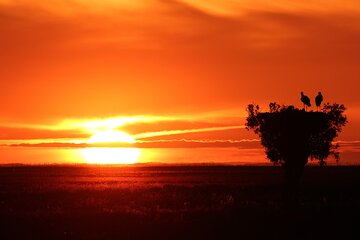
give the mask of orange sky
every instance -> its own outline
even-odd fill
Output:
[[[347,114],[350,122],[339,139],[346,141],[360,140],[360,97],[358,93],[360,85],[360,4],[358,0],[308,0],[300,1],[280,0],[276,1],[258,0],[225,1],[215,0],[181,0],[175,1],[147,0],[63,0],[0,0],[0,143],[16,140],[26,141],[30,139],[51,140],[87,138],[91,135],[74,126],[66,127],[60,125],[65,121],[84,121],[116,117],[143,116],[154,121],[139,120],[117,127],[132,135],[157,132],[151,141],[186,139],[180,145],[196,140],[214,145],[219,141],[240,141],[257,137],[243,129],[246,104],[256,102],[266,107],[269,101],[300,106],[300,90],[313,98],[320,89],[324,93],[325,101],[344,103],[348,108]]]

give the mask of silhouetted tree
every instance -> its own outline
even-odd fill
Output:
[[[261,143],[265,148],[267,158],[274,163],[279,163],[285,167],[285,179],[288,190],[293,190],[297,188],[303,169],[309,158],[319,160],[320,165],[324,165],[327,158],[332,154],[338,161],[339,155],[337,150],[338,144],[333,145],[333,140],[347,123],[347,119],[344,113],[345,109],[344,105],[326,103],[320,112],[308,112],[298,109],[293,106],[281,106],[276,103],[269,103],[270,112],[261,112],[258,105],[251,104],[247,106],[248,115],[246,125],[248,130],[252,129],[261,139]]]

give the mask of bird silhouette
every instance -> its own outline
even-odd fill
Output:
[[[301,92],[301,100],[304,105],[304,106],[305,111],[308,109],[306,108],[311,106],[310,99],[310,98],[303,94],[305,93]]]
[[[315,99],[316,106],[317,108],[317,112],[319,110],[319,106],[320,107],[323,100],[323,97],[321,92],[318,92],[318,94]]]

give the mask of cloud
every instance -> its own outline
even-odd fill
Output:
[[[14,148],[18,147],[33,148],[61,148],[76,149],[96,147],[113,148],[182,148],[228,148],[249,149],[253,149],[262,150],[263,148],[260,143],[260,139],[250,139],[230,140],[216,139],[218,140],[210,139],[197,140],[177,139],[170,140],[139,141],[135,144],[127,143],[117,143],[97,144],[79,143],[61,142],[27,143],[0,144],[0,147],[10,147]],[[360,141],[339,141],[340,149],[339,149],[344,155],[360,152]]]
[[[167,136],[178,135],[182,134],[195,133],[207,132],[218,131],[230,130],[239,129],[243,129],[246,127],[244,126],[226,126],[224,127],[213,127],[207,128],[193,129],[173,130],[167,130],[155,132],[147,132],[134,135],[134,138],[138,139],[142,139]]]
[[[173,139],[171,140],[147,140],[139,141],[135,144],[127,143],[106,143],[102,144],[100,143],[94,144],[82,143],[60,142],[53,141],[53,142],[25,143],[0,144],[0,146],[5,147],[12,147],[41,148],[68,148],[72,149],[85,148],[97,147],[112,148],[144,148],[227,148],[250,149],[263,149],[260,143],[260,139],[245,139],[235,140],[213,139],[194,140],[182,139]],[[343,153],[355,153],[360,152],[360,141],[339,141],[340,148],[339,150]]]
[[[339,144],[339,150],[342,152],[360,152],[360,142],[359,140],[355,140],[349,141],[339,140],[341,141],[336,141],[335,143]]]
[[[230,148],[252,149],[256,149],[261,148],[260,143],[258,139],[252,139],[230,140],[212,140],[214,139],[208,140],[197,140],[177,139],[172,140],[168,140],[148,141],[141,141],[136,144],[137,147],[142,148],[227,148],[232,147]]]
[[[46,139],[65,139],[63,138],[72,139],[82,139],[90,137],[89,134],[82,131],[76,130],[50,130],[40,129],[22,128],[18,128],[0,127],[0,141],[4,142],[8,141],[17,140],[23,140]]]
[[[127,133],[138,141],[149,140],[170,140],[182,138],[190,140],[217,139],[231,139],[238,140],[243,136],[247,137],[246,132],[243,125],[244,118],[237,115],[237,110],[233,111],[224,111],[218,112],[200,113],[192,115],[157,116],[153,115],[113,117],[109,118],[75,119],[65,119],[59,122],[37,124],[25,123],[4,123],[0,128],[0,143],[5,144],[51,144],[55,142],[72,143],[86,143],[90,137],[100,131],[109,130],[115,130]]]
[[[286,0],[271,1],[267,0],[253,0],[231,1],[207,0],[208,1],[186,0],[179,0],[182,2],[188,4],[193,7],[201,10],[209,14],[224,16],[237,16],[248,12],[255,11],[282,12],[314,12],[323,13],[345,11],[356,12],[360,11],[360,4],[355,0],[350,0],[345,3],[340,0],[319,0],[315,1],[311,0],[298,1]]]
[[[131,11],[143,11],[150,10],[156,6],[159,6],[158,1],[152,0],[134,0],[130,1],[126,0],[94,0],[90,1],[82,0],[69,0],[65,1],[59,0],[49,0],[45,1],[35,0],[0,0],[0,6],[23,7],[36,8],[51,12],[55,14],[64,15],[71,15],[91,13],[96,14],[105,14],[113,11],[116,12],[116,10]]]
[[[93,147],[118,148],[183,148],[226,148],[233,147],[231,148],[252,149],[257,149],[261,147],[258,139],[253,139],[231,140],[197,140],[175,139],[172,140],[166,140],[144,141],[139,141],[135,144],[127,143],[103,143],[105,144],[98,143],[94,144],[82,143],[60,142],[26,143],[22,143],[4,144],[0,145],[4,147],[23,147],[46,148],[89,148]]]

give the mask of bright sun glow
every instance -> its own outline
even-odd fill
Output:
[[[81,152],[84,157],[86,162],[92,164],[135,164],[140,156],[140,150],[136,148],[86,148],[81,151]]]
[[[140,150],[137,148],[112,148],[100,147],[102,148],[94,147],[86,148],[81,151],[81,152],[85,159],[86,163],[97,164],[135,164],[140,156]],[[89,144],[100,143],[117,143],[115,142],[124,143],[136,143],[135,139],[129,135],[123,132],[115,130],[105,130],[96,132],[93,136],[89,138],[88,142]]]
[[[99,131],[92,136],[88,141],[88,143],[113,143],[117,142],[128,143],[134,143],[136,142],[133,137],[123,132],[115,130],[105,130],[103,131]]]

